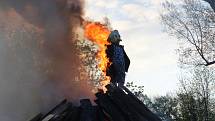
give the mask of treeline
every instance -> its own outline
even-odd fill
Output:
[[[215,100],[214,93],[215,89],[214,86],[215,82],[214,77],[214,71],[205,67],[204,67],[195,68],[191,73],[187,74],[186,78],[180,79],[180,85],[176,93],[167,94],[166,96],[159,96],[151,98],[145,94],[144,93],[143,86],[137,86],[133,84],[133,82],[127,84],[126,86],[130,88],[138,98],[146,104],[148,108],[149,108],[160,117],[165,121],[215,121]]]

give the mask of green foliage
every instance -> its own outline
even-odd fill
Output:
[[[179,117],[179,111],[177,105],[178,107],[178,102],[177,98],[167,95],[165,96],[155,97],[153,103],[153,108],[154,110],[157,114],[158,115],[162,118],[162,120],[170,121],[173,120],[177,120],[181,119]]]

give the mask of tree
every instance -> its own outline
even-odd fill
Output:
[[[91,81],[94,85],[99,87],[99,85],[100,79],[102,75],[101,76],[101,71],[99,69],[96,65],[98,65],[98,61],[99,60],[95,59],[97,54],[98,49],[95,44],[90,41],[83,39],[82,39],[78,41],[77,46],[79,48],[80,52],[80,57],[82,61],[82,63],[84,67],[83,67],[87,73],[89,77],[89,81],[90,79]]]
[[[160,118],[165,121],[170,121],[175,120],[179,121],[180,119],[179,111],[178,106],[178,102],[177,98],[169,95],[165,95],[167,96],[159,96],[154,98],[153,103],[153,109]]]
[[[180,90],[177,94],[177,98],[179,105],[179,119],[185,121],[211,121],[215,119],[214,96],[214,72],[212,68],[208,67],[207,68],[201,65],[210,65],[215,64],[215,28],[215,11],[214,7],[215,1],[213,0],[203,0],[210,4],[210,6],[202,1],[198,0],[183,0],[179,3],[166,1],[163,5],[164,11],[161,15],[162,23],[166,26],[165,30],[171,35],[176,36],[178,39],[180,44],[179,53],[180,57],[179,59],[182,64],[186,64],[197,65],[193,70],[187,70],[190,74],[183,75],[183,79],[180,80],[181,84]],[[209,7],[212,6],[213,10]]]
[[[203,0],[209,3],[211,7],[214,11],[215,13],[215,1],[213,0]]]
[[[180,62],[185,63],[183,64],[202,65],[206,65],[206,66],[210,65],[215,64],[215,28],[214,30],[215,24],[215,15],[213,10],[207,5],[202,3],[202,1],[198,0],[181,0],[183,1],[177,3],[171,2],[166,1],[163,5],[164,11],[161,15],[161,19],[163,24],[166,28],[165,30],[171,35],[176,36],[178,39],[180,43],[179,56],[180,54]]]
[[[201,67],[197,67],[199,68],[195,68],[191,74],[185,79],[183,79],[179,82],[181,82],[181,86],[180,91],[178,94],[179,103],[180,105],[181,115],[184,120],[189,121],[210,121],[214,119],[215,114],[213,104],[214,104],[212,99],[214,98],[214,90],[215,92],[214,85],[214,72],[211,68]]]
[[[132,82],[128,82],[126,85],[134,94],[136,96],[153,112],[157,115],[164,121],[168,121],[177,120],[179,119],[179,115],[178,108],[177,109],[178,102],[176,98],[172,96],[168,95],[164,96],[159,96],[154,98],[154,99],[149,97],[145,94],[144,93],[143,86],[138,86],[136,85]]]
[[[136,85],[132,82],[127,82],[126,85],[126,87],[130,89],[131,91],[132,92],[133,92],[135,96],[139,98],[143,103],[144,101],[144,104],[146,104],[148,108],[152,107],[152,103],[150,98],[148,96],[144,94],[144,86],[138,86]]]

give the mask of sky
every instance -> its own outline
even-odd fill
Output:
[[[167,93],[171,93],[177,90],[178,84],[178,75],[177,73],[179,69],[177,66],[178,59],[178,55],[176,53],[176,49],[178,48],[176,38],[170,37],[167,33],[163,32],[163,27],[161,23],[159,14],[161,13],[161,4],[164,0],[86,0],[85,11],[85,16],[96,21],[103,21],[104,17],[108,17],[113,28],[119,30],[123,41],[121,44],[124,45],[127,54],[131,60],[131,64],[126,79],[127,82],[133,81],[137,85],[144,86],[144,90],[147,95],[153,96],[164,95]]]

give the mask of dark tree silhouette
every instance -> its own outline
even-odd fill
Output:
[[[214,11],[215,13],[215,0],[203,0],[209,3],[211,7]]]
[[[181,3],[172,2],[168,2],[168,1],[163,4],[164,11],[166,11],[161,14],[162,23],[166,26],[166,31],[170,34],[177,37],[180,41],[181,46],[179,50],[180,56],[180,61],[186,64],[199,65],[207,65],[205,66],[211,65],[215,63],[215,29],[214,31],[215,23],[215,16],[214,12],[208,5],[204,4],[203,5],[203,1],[197,0],[182,0]]]

